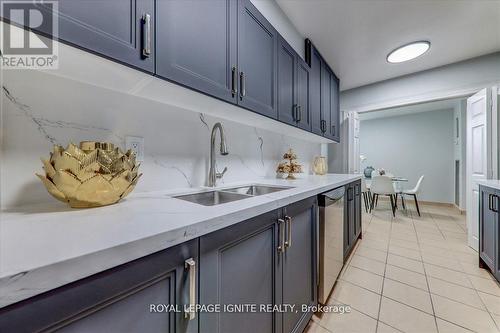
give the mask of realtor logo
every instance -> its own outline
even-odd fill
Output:
[[[3,0],[1,3],[1,16],[4,21],[2,25],[1,38],[1,61],[2,69],[57,69],[58,65],[57,58],[57,45],[52,38],[43,36],[36,34],[30,30],[40,31],[49,36],[57,36],[57,1],[35,1]]]

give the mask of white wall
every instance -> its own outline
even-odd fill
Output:
[[[450,98],[469,95],[483,88],[491,86],[500,81],[500,52],[476,58],[397,78],[361,87],[343,91],[340,96],[341,110],[362,111],[387,108],[400,105],[422,102],[422,99],[431,100],[436,98],[441,99],[446,95]]]
[[[393,173],[397,176],[408,178],[407,187],[413,187],[421,174],[425,175],[420,199],[426,201],[453,203],[454,199],[454,153],[453,130],[453,109],[448,110],[434,111],[409,115],[361,121],[360,140],[360,153],[365,155],[368,159],[361,164],[361,170],[370,165],[376,168],[382,168]]]

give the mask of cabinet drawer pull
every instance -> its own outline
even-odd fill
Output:
[[[144,14],[142,18],[142,26],[143,24],[142,33],[142,46],[143,44],[142,52],[142,56],[145,58],[149,58],[149,57],[151,53],[151,18],[150,14]]]
[[[293,121],[297,121],[297,106],[295,103],[292,107],[292,117]]]
[[[278,252],[283,252],[285,248],[284,239],[285,238],[284,231],[285,225],[284,227],[285,221],[282,219],[278,219],[278,246],[277,248]]]
[[[336,130],[335,132],[336,128],[335,125],[332,125],[332,136],[335,136],[335,134]]]
[[[490,194],[488,194],[488,209],[491,210],[492,210],[492,206],[491,204],[492,200],[490,199],[492,199],[492,195]]]
[[[300,104],[298,107],[298,113],[297,122],[300,122],[302,119],[302,112]]]
[[[498,206],[497,208],[498,198],[500,198],[496,195],[491,195],[492,199],[491,200],[491,206],[492,206],[491,210],[496,213],[498,212]]]
[[[233,97],[237,94],[238,90],[237,89],[237,71],[236,67],[233,66],[232,69],[232,77],[231,88],[231,92]]]
[[[185,268],[188,269],[189,278],[189,311],[186,310],[184,314],[186,319],[192,320],[195,319],[196,313],[194,309],[196,305],[196,263],[193,258],[190,258],[185,261]]]
[[[245,78],[245,74],[244,72],[240,72],[240,98],[245,97],[246,95]]]
[[[289,216],[285,216],[285,220],[287,229],[287,237],[284,243],[285,248],[287,248],[291,247],[292,243],[292,218]]]

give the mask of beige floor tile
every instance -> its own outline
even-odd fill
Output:
[[[414,260],[399,256],[389,253],[387,260],[387,263],[396,266],[410,270],[415,272],[424,274],[424,271],[422,262]]]
[[[500,296],[500,287],[497,281],[495,280],[486,279],[474,276],[468,276],[472,284],[476,290],[491,294],[493,295]]]
[[[392,238],[390,239],[408,240],[408,241],[417,242],[417,237],[415,233],[409,234],[411,233],[397,232],[392,232],[390,237]]]
[[[473,287],[469,279],[468,275],[460,272],[448,269],[443,267],[437,266],[430,264],[424,263],[425,270],[427,276],[431,276],[453,283],[466,287],[472,288]]]
[[[415,260],[422,261],[420,253],[420,251],[416,250],[409,249],[390,244],[389,247],[389,252],[393,254]]]
[[[375,333],[376,331],[377,320],[370,317],[353,309],[350,313],[326,313],[324,314],[320,323],[322,326],[334,333],[340,332],[353,333],[368,333],[372,332]]]
[[[494,321],[496,322],[497,328],[498,328],[500,328],[500,320],[500,315],[492,314],[490,315],[492,316]],[[500,331],[500,329],[499,329],[499,333]]]
[[[324,328],[317,323],[311,320],[305,330],[305,333],[330,333],[330,331]]]
[[[384,323],[379,321],[378,324],[377,329],[377,333],[397,333],[402,332]]]
[[[438,279],[429,276],[428,281],[431,294],[436,294],[465,304],[482,310],[486,310],[482,302],[477,293],[474,289],[467,288]]]
[[[334,289],[332,297],[334,303],[336,301],[350,306],[354,309],[359,311],[376,319],[378,315],[380,298],[381,296],[368,290],[346,282],[338,281]]]
[[[439,333],[467,333],[472,332],[472,331],[456,325],[447,321],[443,320],[439,318],[436,318],[437,325],[438,327]]]
[[[394,280],[404,283],[423,290],[427,291],[428,289],[427,283],[425,275],[411,271],[395,266],[390,265],[386,265],[385,277]]]
[[[383,296],[390,298],[397,301],[413,307],[430,314],[433,314],[432,306],[430,296],[428,292],[420,289],[415,288],[405,284],[388,279],[384,279]]]
[[[404,332],[416,332],[420,333],[424,332],[428,333],[437,332],[435,321],[433,316],[398,302],[389,299],[385,297],[382,297],[379,321],[380,320]]]
[[[384,241],[380,241],[368,239],[363,239],[359,241],[360,245],[371,248],[383,251],[387,251],[388,247],[388,242]]]
[[[417,242],[409,241],[407,240],[391,239],[390,244],[393,245],[409,249],[418,250],[419,250],[419,246]]]
[[[460,264],[464,272],[469,275],[472,275],[488,279],[494,279],[489,270],[483,268],[479,268],[478,265],[474,264],[466,263],[461,262]]]
[[[370,240],[383,241],[387,243],[389,241],[390,237],[388,234],[381,234],[371,231],[373,230],[369,228],[368,227],[366,231],[363,235],[363,239]]]
[[[354,255],[349,265],[361,269],[377,274],[382,276],[384,275],[385,265],[384,263],[371,259],[357,255]]]
[[[359,269],[353,266],[349,266],[346,272],[342,278],[342,280],[349,282],[370,290],[380,295],[382,289],[383,277],[379,275],[369,272],[365,270]]]
[[[461,326],[477,332],[496,332],[496,326],[488,312],[484,311],[459,303],[437,295],[431,295],[436,316]]]
[[[461,272],[462,268],[458,261],[454,259],[441,257],[439,256],[434,255],[422,254],[422,260],[426,263],[432,264],[438,266]]]
[[[488,311],[497,315],[500,315],[500,297],[485,293],[481,292],[478,292],[479,296],[485,304]]]
[[[386,263],[387,252],[380,250],[370,248],[363,246],[365,245],[360,244],[356,251],[356,254],[368,258],[382,262]]]
[[[419,243],[421,246],[424,245],[428,245],[439,248],[447,250],[450,250],[450,246],[449,246],[448,242],[447,242],[443,240],[437,240],[423,239],[419,239]]]

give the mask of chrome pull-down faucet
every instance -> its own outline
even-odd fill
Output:
[[[215,145],[216,132],[219,131],[220,135],[220,155],[227,155],[228,151],[226,143],[224,130],[221,123],[219,122],[213,126],[211,134],[210,164],[208,178],[208,187],[215,187],[218,179],[222,178],[227,170],[226,166],[221,173],[217,172],[216,168]]]

